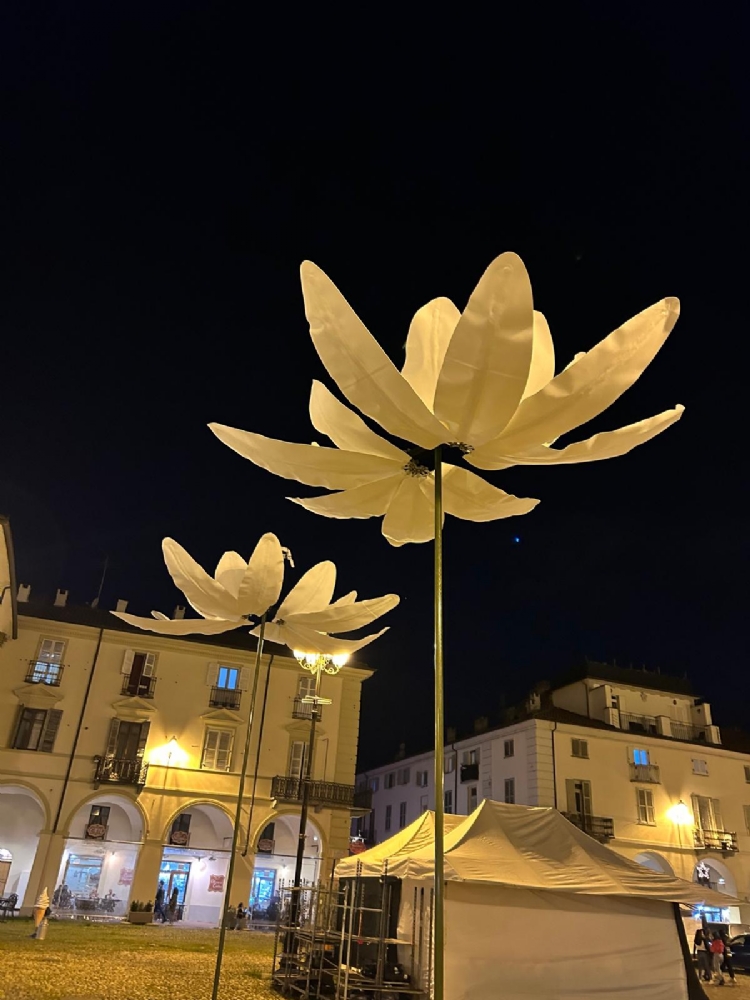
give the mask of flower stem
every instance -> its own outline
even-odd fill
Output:
[[[442,488],[442,462],[441,447],[435,448],[434,491],[435,538],[434,543],[434,610],[435,732],[434,780],[435,792],[434,872],[434,979],[433,1000],[443,1000],[444,988],[444,807],[443,789],[444,769],[444,688],[443,671],[443,569],[442,546],[443,505]]]
[[[255,680],[252,693],[242,763],[241,767],[230,857],[228,867],[223,909],[221,919],[219,940],[216,958],[211,1000],[218,1000],[222,963],[228,919],[228,913],[231,903],[231,895],[236,856],[239,844],[245,783],[250,750],[257,684],[264,642],[266,614],[261,617],[255,660]]]

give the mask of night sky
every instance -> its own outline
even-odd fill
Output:
[[[565,4],[555,15],[532,3],[512,17],[503,4],[439,21],[434,4],[418,25],[399,7],[340,8],[344,15],[204,2],[7,4],[0,15],[2,324],[0,511],[11,516],[19,577],[38,598],[69,587],[73,604],[96,596],[104,556],[110,556],[102,606],[126,597],[133,612],[171,611],[180,600],[161,562],[160,539],[169,533],[210,569],[225,548],[248,554],[262,532],[276,531],[301,568],[328,557],[338,563],[341,588],[370,596],[394,590],[403,595],[388,634],[361,657],[379,671],[363,690],[361,764],[385,762],[403,741],[411,752],[428,747],[432,720],[431,546],[390,547],[380,534],[381,521],[328,521],[282,499],[322,492],[277,479],[224,448],[205,427],[214,420],[293,441],[313,440],[306,404],[313,377],[332,385],[310,343],[299,286],[298,263],[309,257],[328,272],[399,366],[410,316],[428,298],[447,294],[461,307],[492,257],[513,249],[526,260],[538,306],[550,319],[560,366],[636,312],[666,295],[680,296],[683,315],[663,350],[632,389],[572,441],[685,403],[683,421],[627,457],[609,462],[486,474],[496,486],[543,501],[529,516],[484,525],[446,521],[446,720],[461,727],[522,697],[535,679],[552,679],[584,657],[688,675],[723,724],[743,722],[748,704],[745,377],[748,148],[746,38],[739,5],[709,5],[693,16],[684,5]]]

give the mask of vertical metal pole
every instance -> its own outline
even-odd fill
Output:
[[[219,940],[216,958],[211,1000],[218,1000],[222,961],[225,943],[228,911],[231,903],[231,894],[237,849],[239,845],[244,789],[250,750],[257,681],[264,642],[266,615],[261,618],[256,654],[255,671],[255,683],[251,699],[245,743],[241,767],[230,857],[228,866],[224,904],[222,911]]]
[[[435,536],[434,543],[434,660],[435,682],[434,700],[435,704],[434,760],[435,812],[434,860],[434,1000],[443,1000],[444,994],[444,800],[443,796],[444,752],[443,741],[444,735],[443,604],[443,564],[442,541],[443,508],[442,485],[442,462],[441,447],[435,448],[434,493]]]
[[[303,781],[298,843],[294,879],[294,887],[299,891],[306,838],[306,832],[310,787],[312,777],[315,731],[318,714],[318,699],[321,685],[322,667],[319,666],[316,672],[316,680],[314,696],[316,700],[312,707],[310,730],[310,735],[305,776]]]

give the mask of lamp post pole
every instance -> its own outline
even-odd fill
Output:
[[[322,672],[322,667],[317,668],[315,674],[315,685],[311,715],[309,741],[302,782],[299,832],[294,879],[295,898],[297,902],[296,910],[298,910],[299,893],[306,838],[307,821],[314,754],[314,745],[316,725],[318,718],[320,689]]]

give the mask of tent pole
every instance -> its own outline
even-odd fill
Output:
[[[435,896],[434,919],[434,1000],[443,1000],[444,994],[444,810],[443,787],[444,761],[444,689],[443,652],[443,564],[442,541],[443,511],[442,482],[442,457],[440,445],[434,451],[434,506],[435,528],[434,551],[434,690],[435,713],[434,752],[435,819],[434,859],[434,886]]]

